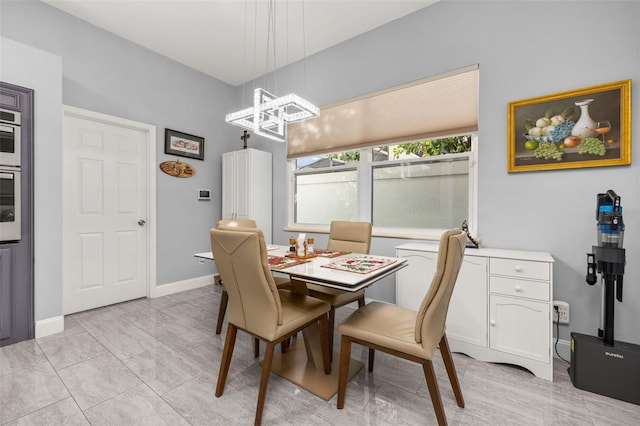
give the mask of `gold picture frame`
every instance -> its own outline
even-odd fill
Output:
[[[631,79],[570,91],[512,102],[508,106],[508,172],[532,171],[558,169],[626,165],[631,164]]]

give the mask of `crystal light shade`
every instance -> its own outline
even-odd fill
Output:
[[[319,116],[319,108],[308,101],[294,94],[289,94],[281,97],[277,97],[265,90],[257,87],[254,91],[254,106],[226,115],[226,122],[248,129],[259,135],[281,142],[286,142],[287,124],[293,122],[300,121]]]

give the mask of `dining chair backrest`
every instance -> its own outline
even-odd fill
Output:
[[[463,259],[467,238],[466,234],[457,228],[445,232],[440,238],[436,270],[428,290],[421,304],[417,317],[415,328],[415,338],[417,343],[421,343],[424,350],[431,354],[435,351],[444,333],[447,312],[451,296]]]
[[[372,227],[371,223],[367,222],[347,221],[332,221],[330,226],[329,241],[328,239],[327,250],[333,250],[368,254],[370,250]]]
[[[278,325],[282,325],[282,308],[278,290],[269,269],[266,245],[262,231],[254,228],[230,227],[220,226],[211,230],[211,244],[216,267],[224,283],[225,288],[229,295],[229,321],[238,327],[247,330],[259,337],[270,339],[274,335]]]
[[[257,228],[257,224],[255,220],[251,219],[222,219],[217,222],[217,227],[224,226],[230,227],[253,228]]]

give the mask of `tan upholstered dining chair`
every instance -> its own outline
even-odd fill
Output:
[[[305,295],[277,288],[269,269],[266,245],[261,230],[253,228],[231,228],[220,226],[211,230],[211,244],[217,269],[223,281],[229,297],[229,323],[225,341],[216,390],[216,397],[222,396],[227,378],[238,329],[243,330],[256,337],[267,342],[262,368],[255,419],[255,424],[260,424],[265,401],[275,345],[286,340],[292,335],[315,323],[319,322],[324,370],[326,374],[330,374],[331,370],[328,347],[328,330],[327,313],[330,308],[328,304]]]
[[[218,222],[217,227],[221,226],[231,228],[258,228],[254,219],[223,219]],[[224,282],[222,282],[223,286],[216,326],[216,334],[220,334],[221,332],[228,303],[228,294],[224,287]],[[290,285],[290,280],[286,277],[274,277],[276,285],[285,288]],[[254,354],[257,358],[259,354],[258,344],[256,344],[254,348]]]
[[[327,245],[327,250],[331,250],[357,253],[368,254],[370,250],[372,226],[369,222],[339,221],[332,221],[330,227],[329,239]],[[353,292],[345,291],[314,284],[308,282],[307,287],[311,296],[327,302],[332,306],[329,312],[329,325],[330,335],[329,340],[330,356],[333,357],[333,333],[335,325],[335,312],[337,308],[348,304],[357,301],[359,307],[365,306],[365,290],[363,289]]]
[[[393,305],[376,302],[370,303],[354,312],[337,329],[342,334],[337,409],[344,408],[351,348],[352,343],[369,347],[369,371],[373,371],[375,349],[418,363],[422,365],[437,420],[440,425],[446,424],[446,418],[432,362],[432,357],[438,345],[459,407],[464,407],[464,401],[445,332],[445,322],[450,299],[462,262],[467,240],[466,234],[457,229],[444,232],[440,239],[436,271],[418,312]]]

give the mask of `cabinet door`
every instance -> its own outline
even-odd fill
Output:
[[[250,168],[250,151],[241,151],[236,152],[235,165],[235,201],[236,205],[235,210],[237,219],[254,219],[251,215],[251,204],[250,189],[249,185],[251,169]]]
[[[232,152],[223,154],[222,161],[222,219],[234,219],[235,210],[235,192],[236,194],[235,185],[235,153]]]
[[[399,249],[397,252],[397,257],[408,259],[408,266],[402,269],[396,273],[396,305],[417,311],[428,289],[436,269],[437,252],[405,250]]]
[[[490,347],[493,349],[546,363],[550,362],[550,337],[549,332],[550,310],[549,303],[538,302],[497,295],[490,295]]]
[[[448,338],[466,342],[487,348],[487,257],[465,256],[453,292],[448,311],[446,325],[446,331]]]
[[[11,282],[12,273],[11,268],[12,262],[11,257],[12,253],[10,249],[0,249],[0,341],[10,338],[12,334],[11,313],[11,302],[13,299],[11,292],[12,289]]]

